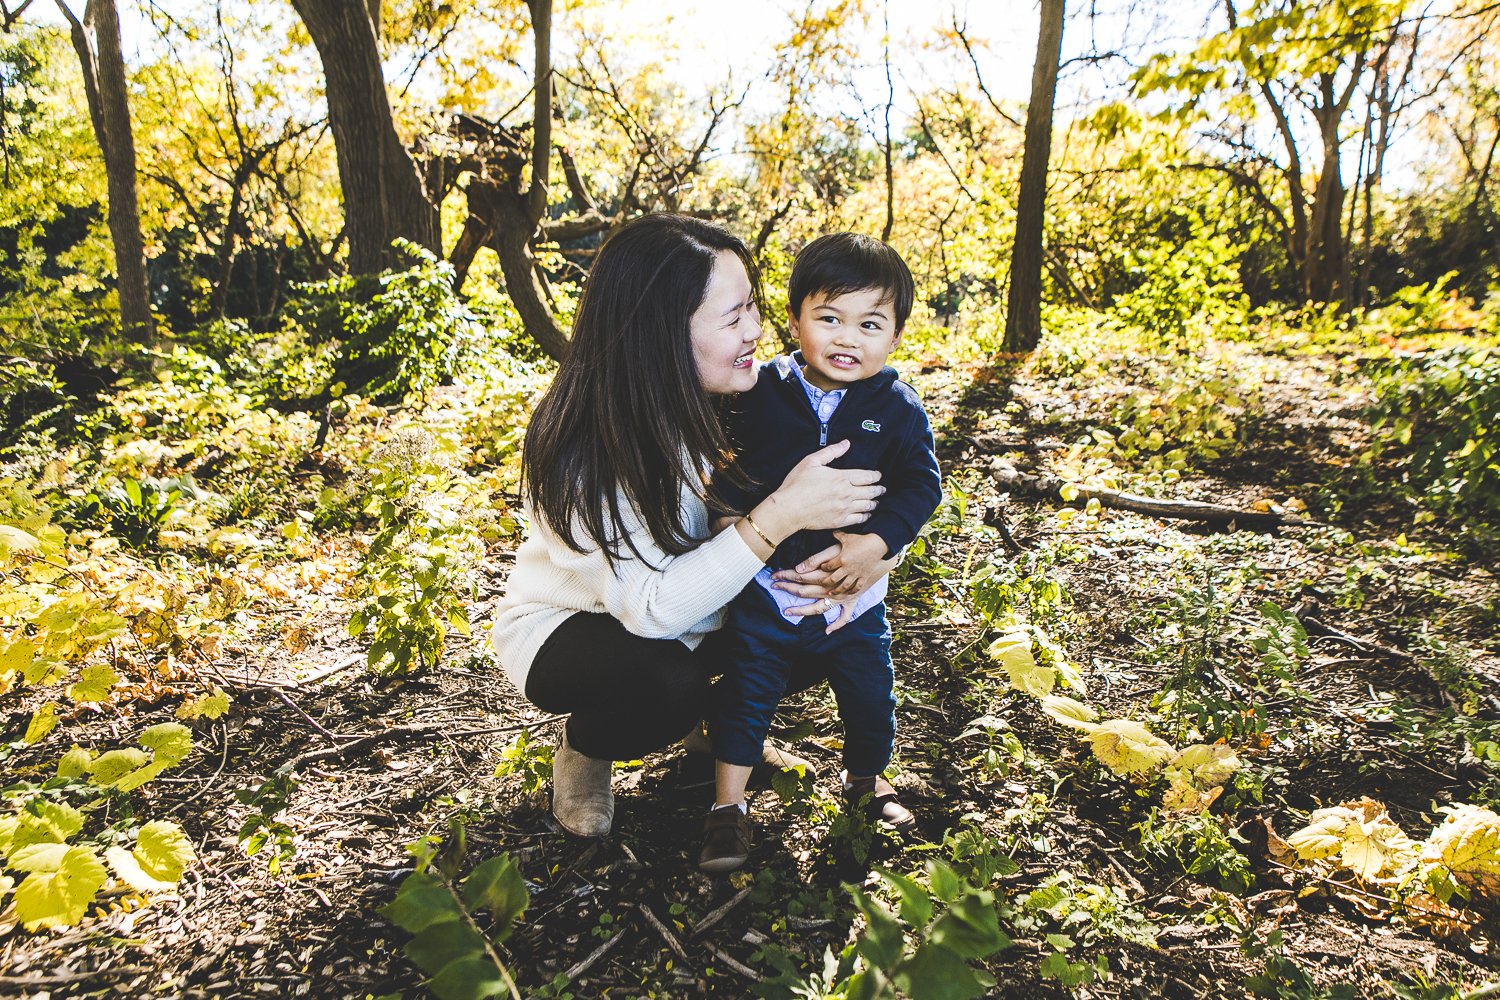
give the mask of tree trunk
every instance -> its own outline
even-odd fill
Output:
[[[1345,236],[1342,225],[1342,213],[1345,189],[1342,183],[1339,126],[1344,108],[1335,100],[1333,76],[1329,73],[1319,81],[1323,99],[1317,114],[1323,149],[1322,165],[1314,191],[1304,270],[1304,295],[1309,302],[1343,302],[1347,285]]]
[[[1043,230],[1054,104],[1059,67],[1065,0],[1041,0],[1041,21],[1028,110],[1007,307],[1005,351],[1023,352],[1035,349],[1041,336],[1040,308],[1043,255]]]
[[[367,274],[398,263],[391,253],[391,241],[402,237],[441,254],[439,212],[428,196],[414,162],[396,132],[380,60],[377,29],[380,0],[293,0],[293,5],[307,27],[323,64],[330,125],[334,136],[349,242],[349,271]]]
[[[131,340],[148,341],[154,334],[136,184],[136,158],[120,34],[119,18],[115,0],[88,0],[81,23],[63,0],[56,3],[69,24],[72,43],[80,62],[93,129],[105,163],[108,196],[107,216],[114,252],[122,333]]]

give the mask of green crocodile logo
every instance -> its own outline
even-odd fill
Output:
[[[881,425],[873,420],[867,419],[860,424],[863,430],[874,432],[879,432],[881,429]]]

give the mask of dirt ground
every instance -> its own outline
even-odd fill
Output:
[[[463,817],[471,859],[509,852],[527,879],[531,903],[503,951],[526,996],[565,971],[574,997],[748,997],[784,956],[805,965],[849,942],[855,918],[842,885],[870,881],[873,863],[904,864],[901,852],[881,843],[862,865],[829,835],[826,818],[760,790],[751,804],[759,839],[746,876],[709,878],[694,869],[702,816],[712,797],[707,761],[674,749],[619,767],[616,832],[604,841],[579,841],[554,830],[540,797],[521,793],[519,776],[492,777],[501,753],[524,728],[550,742],[559,724],[518,697],[476,640],[452,646],[440,670],[401,682],[371,678],[346,633],[347,609],[331,604],[295,667],[276,636],[227,654],[218,667],[235,705],[222,721],[197,724],[197,752],[182,769],[138,792],[140,813],[182,823],[201,857],[178,893],[133,909],[112,908],[76,929],[0,940],[0,994],[22,997],[420,997],[421,975],[400,952],[406,936],[377,913],[412,865],[404,846]],[[1346,982],[1373,996],[1381,979],[1416,972],[1473,986],[1500,978],[1494,912],[1447,938],[1363,907],[1279,868],[1267,852],[1263,819],[1284,836],[1314,808],[1365,795],[1383,801],[1406,830],[1425,836],[1439,803],[1467,800],[1493,781],[1444,729],[1422,742],[1371,709],[1382,697],[1437,725],[1455,695],[1420,661],[1314,637],[1293,698],[1267,700],[1269,738],[1244,753],[1267,778],[1263,802],[1240,802],[1233,817],[1255,880],[1246,894],[1223,893],[1212,879],[1142,855],[1134,832],[1145,808],[1132,786],[1099,772],[1068,733],[985,673],[981,630],[948,583],[911,571],[891,597],[899,691],[899,787],[931,842],[967,819],[1010,843],[1019,870],[1000,879],[1000,890],[1019,895],[1062,870],[1118,890],[1155,930],[1156,947],[1108,939],[1087,949],[1107,958],[1110,975],[1076,994],[1091,997],[1238,997],[1261,964],[1244,952],[1236,925],[1281,929],[1289,956],[1321,986]],[[1268,408],[1239,452],[1190,474],[1177,493],[1247,508],[1262,497],[1303,496],[1320,519],[1319,495],[1352,496],[1325,526],[1235,533],[1106,510],[1094,522],[1059,529],[1052,505],[998,495],[984,476],[994,455],[973,443],[997,434],[1070,439],[1078,430],[1050,388],[977,373],[929,373],[928,392],[946,473],[975,470],[970,520],[1004,524],[1023,548],[1073,532],[1073,558],[1058,565],[1071,596],[1067,653],[1091,674],[1091,703],[1106,713],[1142,713],[1172,667],[1150,656],[1169,580],[1185,550],[1223,579],[1253,562],[1259,596],[1304,601],[1330,627],[1398,651],[1432,650],[1431,636],[1476,652],[1466,662],[1484,713],[1493,719],[1500,672],[1492,650],[1498,588],[1492,560],[1448,560],[1379,547],[1403,532],[1441,544],[1440,527],[1421,528],[1376,484],[1350,486],[1349,455],[1363,433],[1355,405],[1312,368],[1307,378],[1268,387]],[[257,789],[280,769],[296,777],[283,813],[296,853],[275,874],[236,837],[250,808],[232,793]],[[831,792],[838,766],[836,714],[823,691],[798,696],[782,714],[780,735],[818,766],[821,786]],[[1037,972],[1041,940],[1023,938],[987,964],[1000,998],[1068,996]],[[963,735],[983,713],[1002,719],[1038,764],[998,774],[974,763],[983,742]],[[934,535],[937,562],[950,567],[1006,553],[997,533]],[[473,620],[482,622],[504,589],[510,553],[491,551]],[[101,740],[156,720],[145,709],[93,723]],[[1046,462],[1045,450],[1010,453],[1023,466]],[[57,757],[44,743],[34,763]]]

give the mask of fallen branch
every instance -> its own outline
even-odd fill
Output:
[[[1008,435],[974,435],[963,438],[969,443],[979,448],[989,451],[1032,451],[1061,450],[1067,447],[1066,442],[1053,439],[1044,439],[1040,440]]]
[[[716,925],[733,909],[749,896],[754,886],[747,886],[726,902],[707,915],[692,927],[687,937],[694,938]]]
[[[646,904],[638,904],[636,908],[680,960],[686,962],[688,958],[683,946],[673,933],[655,914]]]
[[[625,931],[621,930],[605,941],[586,957],[565,971],[564,976],[567,982],[571,982],[579,978],[595,964],[625,936]]]
[[[551,723],[564,716],[554,715],[535,721],[507,726],[457,731],[452,731],[448,724],[432,723],[398,726],[376,733],[354,739],[344,745],[306,753],[298,756],[285,766],[287,770],[295,770],[307,764],[328,759],[343,759],[360,754],[382,743],[439,738],[458,738],[501,734],[526,730]]]
[[[721,949],[711,944],[705,943],[706,950],[732,970],[753,981],[761,981],[763,977],[758,972],[735,959]]]
[[[1308,526],[1317,522],[1267,511],[1248,511],[1215,503],[1156,499],[1123,492],[1073,485],[1073,497],[1064,500],[1063,489],[1071,485],[1056,477],[1032,475],[1021,472],[1009,463],[996,459],[991,465],[991,474],[997,485],[1013,492],[1050,499],[1060,504],[1082,506],[1090,500],[1097,500],[1102,506],[1156,517],[1189,520],[1218,524],[1234,524],[1240,527],[1267,528],[1285,525]]]
[[[1327,624],[1315,617],[1311,610],[1300,605],[1292,608],[1292,613],[1303,626],[1308,635],[1333,639],[1349,646],[1359,652],[1369,655],[1377,655],[1393,661],[1408,664],[1416,664],[1417,658],[1409,652],[1368,640],[1361,639]]]

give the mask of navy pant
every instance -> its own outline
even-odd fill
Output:
[[[815,672],[828,678],[844,725],[844,764],[850,775],[867,776],[882,772],[891,760],[895,728],[892,662],[889,653],[891,635],[881,603],[832,634],[825,634],[826,622],[816,614],[794,625],[781,616],[772,596],[753,581],[731,603],[724,631],[725,673],[713,690],[714,713],[710,730],[716,757],[732,765],[753,766],[761,761],[762,745],[791,676]]]

